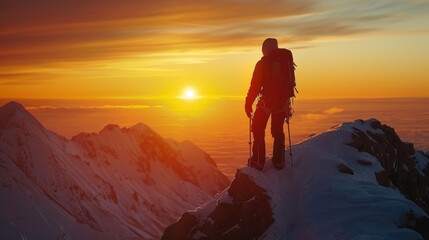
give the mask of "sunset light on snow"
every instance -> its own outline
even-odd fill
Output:
[[[94,239],[189,240],[208,239],[231,240],[274,240],[429,239],[429,0],[127,0],[0,0],[0,239]]]

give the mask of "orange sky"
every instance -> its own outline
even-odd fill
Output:
[[[99,0],[68,0],[60,1],[38,0],[3,0],[0,12],[0,98],[170,98],[180,96],[186,87],[193,86],[201,96],[212,96],[243,97],[246,93],[254,65],[261,55],[260,44],[267,37],[277,37],[281,46],[293,50],[298,69],[297,75],[300,98],[396,97],[429,97],[429,70],[427,61],[429,54],[429,2],[416,0],[320,1],[277,0],[258,1],[254,0],[238,1],[217,0],[205,1],[193,0],[189,1]]]

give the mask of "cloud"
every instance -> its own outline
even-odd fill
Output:
[[[309,113],[304,115],[303,114],[303,118],[309,120],[318,120],[325,119],[328,117],[324,114]]]
[[[0,85],[19,85],[38,84],[45,84],[49,82],[55,75],[51,73],[41,73],[37,71],[32,71],[34,72],[20,72],[4,73],[0,72]]]
[[[3,0],[0,11],[0,73],[11,68],[57,66],[64,68],[71,68],[77,65],[90,65],[138,56],[147,57],[151,54],[176,52],[223,51],[258,49],[262,40],[268,36],[276,36],[280,42],[291,46],[302,47],[315,46],[314,41],[322,39],[334,39],[382,30],[387,31],[398,22],[403,22],[415,15],[423,16],[429,4],[417,1],[384,0],[380,1],[371,0],[363,4],[359,1],[331,1],[267,0],[260,1],[252,0],[233,1],[221,0],[210,0],[206,1],[194,0],[178,2],[172,1],[126,0],[122,1],[110,0],[68,0],[60,1],[40,0],[36,1],[18,0]],[[13,83],[13,80],[0,81],[0,83]],[[21,81],[33,81],[29,79]]]
[[[92,67],[102,69],[111,62],[132,58],[140,58],[144,69],[147,64],[167,65],[176,64],[184,57],[176,59],[152,56],[156,54],[180,53],[226,49],[249,46],[263,39],[261,34],[251,34],[232,28],[230,24],[252,20],[301,14],[309,11],[311,4],[294,0],[284,1],[250,1],[246,3],[226,1],[189,1],[178,4],[174,1],[137,1],[133,0],[117,1],[109,0],[79,1],[55,1],[41,0],[37,1],[7,0],[2,2],[0,12],[0,85],[13,85],[32,84],[54,78],[61,79],[61,69],[82,70]],[[193,64],[204,62],[204,57],[188,59],[184,62]],[[32,69],[45,68],[51,69],[40,73]],[[28,73],[22,74],[23,68]]]
[[[322,112],[325,114],[332,114],[344,112],[345,109],[341,108],[334,107],[327,109]]]
[[[343,112],[345,111],[345,109],[336,107],[333,107],[325,110],[321,113],[309,113],[302,115],[303,118],[309,120],[319,120],[326,119],[330,117],[329,115],[330,115]]]
[[[90,106],[59,106],[47,105],[33,106],[29,106],[25,107],[26,109],[31,110],[59,110],[63,109],[70,110],[94,109],[138,109],[157,108],[161,108],[164,106],[158,105],[137,105],[133,104],[135,105],[110,105]]]

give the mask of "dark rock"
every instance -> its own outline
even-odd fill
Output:
[[[412,143],[403,142],[396,133],[394,129],[375,120],[370,120],[369,124],[375,131],[363,131],[357,128],[353,127],[352,141],[347,144],[362,152],[366,152],[377,158],[384,170],[380,172],[375,173],[377,182],[384,187],[394,187],[401,191],[402,194],[420,206],[425,212],[429,214],[429,167],[420,171],[416,163],[415,150]],[[364,166],[363,161],[357,161]]]
[[[372,165],[372,162],[368,161],[369,160],[358,159],[357,161],[360,165],[364,166],[368,166]]]
[[[398,225],[398,227],[403,228],[409,228],[421,234],[424,240],[429,239],[429,218],[424,216],[425,217],[416,217],[413,211],[408,211],[403,217],[401,221]]]
[[[354,175],[354,171],[349,167],[346,165],[342,163],[341,163],[337,165],[338,170],[341,172],[348,174]]]
[[[258,239],[270,226],[274,222],[272,210],[270,204],[270,198],[262,187],[258,186],[250,176],[238,170],[235,177],[228,190],[228,194],[232,199],[232,203],[228,202],[220,202],[208,216],[204,219],[198,219],[189,213],[185,213],[179,221],[170,226],[166,229],[162,238],[163,240],[178,239],[176,240],[189,239],[195,239],[194,236],[201,236],[196,239],[215,240],[219,239],[228,240],[237,240]]]
[[[238,204],[238,203],[246,201],[258,194],[260,194],[265,190],[256,184],[250,176],[241,172],[242,171],[238,170],[235,177],[228,190],[228,194],[233,198],[234,203]]]
[[[429,218],[427,217],[420,217],[422,218],[418,218],[416,224],[416,228],[414,230],[420,233],[425,240],[429,239]]]
[[[181,240],[189,239],[187,237],[192,229],[192,228],[197,222],[197,218],[186,211],[179,220],[174,224],[166,228],[162,237],[161,240],[166,240],[170,239]]]
[[[389,176],[388,176],[386,171],[375,172],[376,179],[379,185],[383,186],[384,187],[389,187],[391,186],[390,181],[390,180]]]
[[[376,129],[380,129],[382,126],[380,122],[381,121],[376,120],[374,122],[373,120],[370,124],[372,128]]]

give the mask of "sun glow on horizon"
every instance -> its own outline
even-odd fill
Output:
[[[181,98],[188,100],[192,100],[198,98],[197,94],[195,89],[191,87],[189,87],[184,90],[182,95]]]

